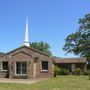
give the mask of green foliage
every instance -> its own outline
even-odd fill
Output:
[[[56,77],[56,75],[69,75],[69,70],[64,68],[61,68],[57,66],[55,66],[54,71],[54,77]]]
[[[88,71],[83,71],[83,75],[88,75]]]
[[[63,50],[64,50],[68,53],[74,53],[74,54],[82,56],[87,58],[88,62],[90,59],[90,14],[89,14],[85,15],[85,17],[80,19],[79,20],[79,24],[80,24],[79,28],[76,32],[69,35],[67,37],[65,40],[65,44],[63,48]]]
[[[75,72],[76,75],[80,75],[81,73],[81,69],[80,68],[76,68],[75,71]]]
[[[59,75],[60,69],[58,66],[54,66],[54,77],[56,77],[56,75]]]
[[[69,75],[69,70],[64,68],[60,68],[59,76],[60,75]]]
[[[47,43],[42,41],[40,42],[34,42],[30,43],[30,45],[31,47],[41,51],[51,56],[52,54],[50,50],[50,45]]]
[[[90,70],[86,71],[85,72],[84,70],[83,75],[88,75],[90,81]]]
[[[0,56],[4,54],[3,52],[0,52]]]

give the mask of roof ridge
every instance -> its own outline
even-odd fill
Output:
[[[50,57],[49,55],[36,49],[29,47],[28,47],[24,45],[22,46],[21,46],[17,48],[6,53],[1,56],[1,57],[6,55],[19,49],[25,47],[29,49],[33,50],[37,52],[47,56]]]

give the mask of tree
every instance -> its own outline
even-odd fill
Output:
[[[63,50],[64,50],[68,53],[74,53],[75,55],[79,55],[83,57],[86,57],[89,62],[90,58],[90,14],[88,14],[83,17],[85,18],[80,18],[79,20],[79,24],[80,24],[79,28],[76,32],[71,34],[67,36],[65,40],[65,44],[63,48]]]
[[[41,51],[51,56],[52,54],[50,50],[50,45],[47,43],[42,41],[40,42],[34,42],[30,43],[30,45],[31,47]]]
[[[6,53],[0,52],[0,56],[4,54]]]

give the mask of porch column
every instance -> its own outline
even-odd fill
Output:
[[[30,78],[30,68],[31,62],[29,61],[27,61],[27,77]]]
[[[36,78],[36,62],[34,62],[33,74],[33,77]]]
[[[38,72],[36,70],[37,66],[37,62],[38,58],[36,58],[34,59],[33,70],[33,77],[36,78],[36,73]]]
[[[8,61],[9,65],[8,63],[9,67],[8,71],[9,69],[9,78],[12,78],[12,67],[13,69],[12,64],[11,56],[9,56],[9,63]]]

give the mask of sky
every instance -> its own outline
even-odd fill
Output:
[[[83,18],[85,14],[86,14],[90,13],[90,0],[0,0],[0,52],[5,52],[5,53],[19,47],[23,45],[24,40],[25,28],[26,18],[28,15],[29,21],[29,36],[30,42],[43,41],[47,42],[51,47],[50,51],[51,50],[54,56],[63,57],[79,57],[72,54],[65,54],[65,51],[62,49],[65,43],[65,39],[69,34],[73,33],[77,30],[79,26],[78,22],[79,18]]]

